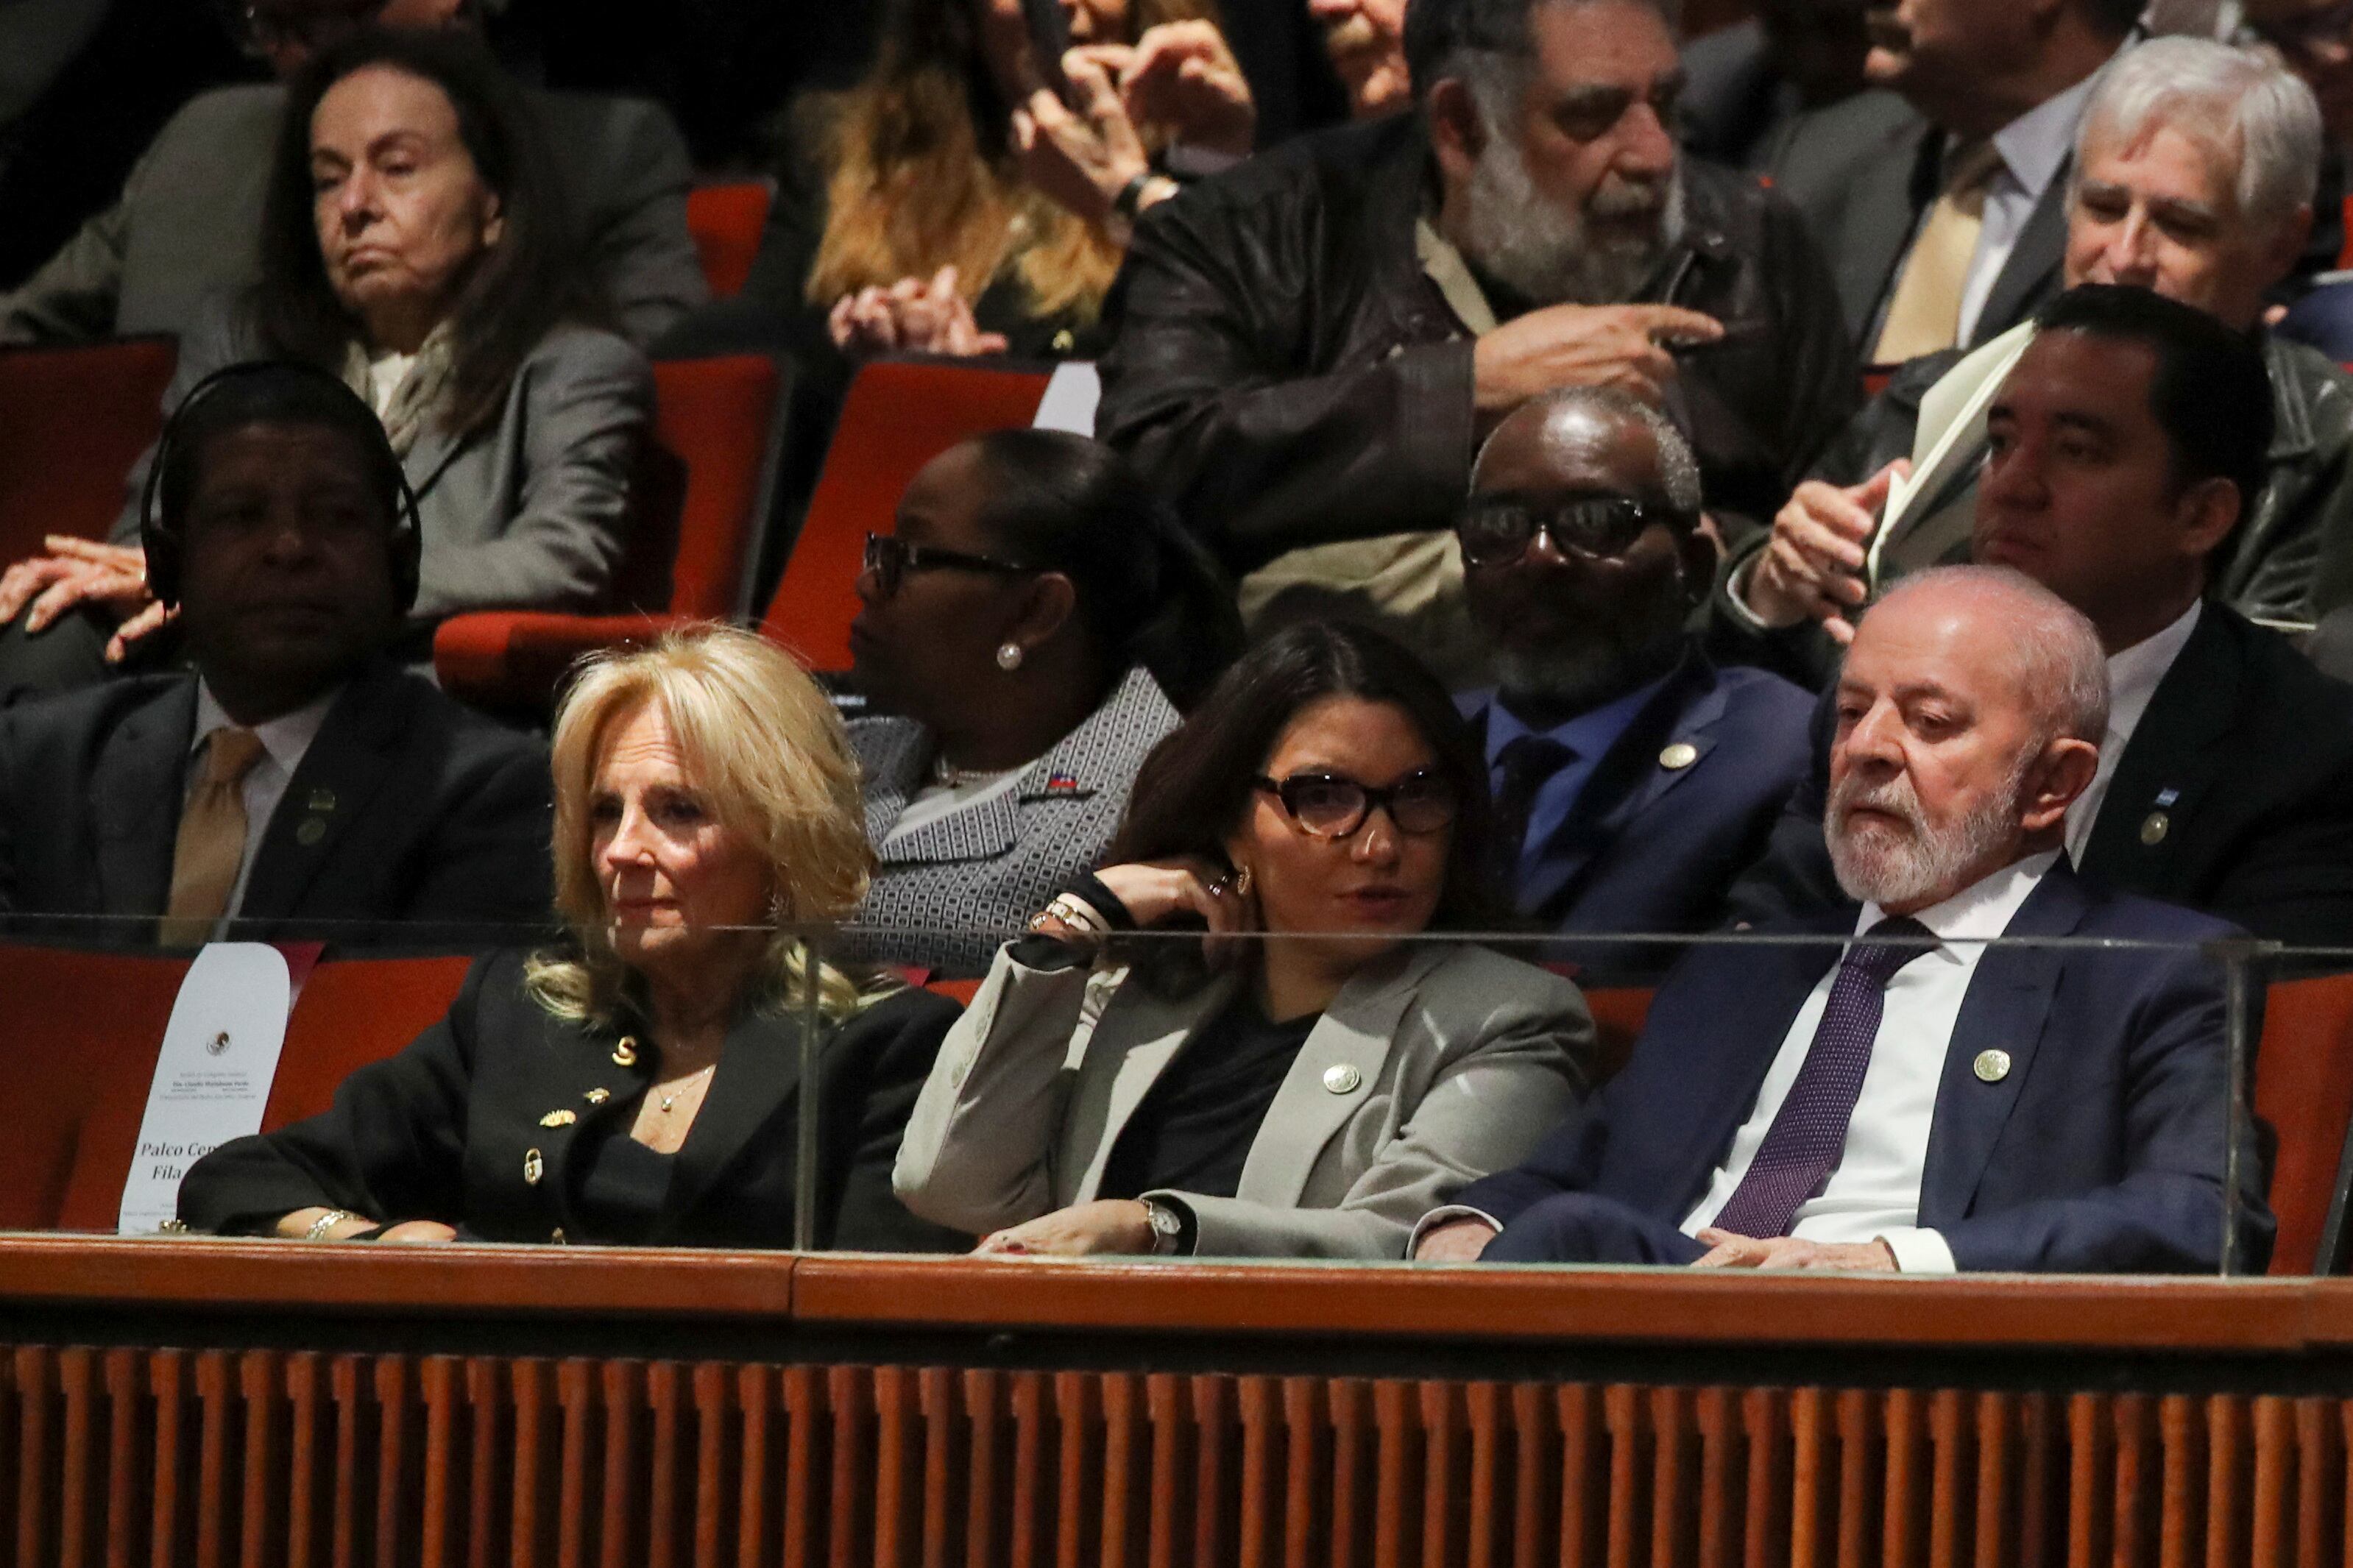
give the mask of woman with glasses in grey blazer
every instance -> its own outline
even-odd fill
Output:
[[[1113,1253],[1397,1258],[1427,1205],[1524,1153],[1585,1091],[1593,1024],[1570,982],[1474,944],[1424,939],[1486,923],[1487,774],[1476,745],[1438,681],[1395,644],[1363,627],[1308,623],[1277,633],[1242,658],[1146,764],[1103,870],[1073,879],[997,956],[986,983],[943,1047],[900,1145],[893,1186],[915,1214],[983,1237],[982,1252],[1072,1255]]]

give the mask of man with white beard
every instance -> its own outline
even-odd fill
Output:
[[[1770,513],[1860,399],[1855,363],[1827,268],[1793,212],[1747,177],[1680,158],[1671,131],[1681,73],[1671,27],[1653,0],[1415,0],[1404,36],[1417,100],[1411,110],[1299,138],[1145,212],[1106,309],[1114,343],[1105,361],[1098,433],[1140,462],[1243,582],[1243,610],[1256,620],[1329,609],[1367,611],[1463,686],[1483,668],[1461,599],[1460,562],[1446,525],[1465,490],[1477,442],[1522,402],[1565,385],[1611,385],[1662,408],[1694,443],[1716,528],[1737,538]]]
[[[2075,877],[2063,851],[2068,805],[2092,784],[2110,707],[2106,658],[2091,620],[2021,573],[1972,565],[1910,576],[1863,616],[1839,679],[1828,833],[1847,908],[1783,930],[1846,942],[1702,947],[1662,987],[1628,1067],[1517,1169],[1477,1181],[1418,1226],[1412,1255],[1426,1261],[1597,1262],[1884,1271],[2212,1272],[2224,1232],[2226,1050],[2221,972],[2199,947],[2235,933],[2223,922],[2148,900],[2104,893]],[[2259,1273],[2269,1252],[2273,1223],[2257,1193],[2242,1194],[2237,1216],[2242,1265]],[[1989,943],[2073,938],[2065,948]]]

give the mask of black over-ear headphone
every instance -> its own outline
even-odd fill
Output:
[[[417,500],[374,410],[337,377],[306,363],[281,361],[243,361],[210,373],[196,383],[175,408],[156,442],[140,507],[140,533],[150,591],[166,605],[178,603],[185,542],[179,520],[169,522],[159,513],[164,482],[193,412],[225,386],[251,384],[265,377],[302,379],[313,383],[323,395],[346,401],[354,417],[329,427],[349,426],[353,437],[365,441],[361,430],[372,433],[376,457],[397,484],[397,504],[391,553],[395,596],[404,616],[413,606],[418,592],[422,538]],[[272,411],[258,409],[256,422],[268,422],[275,417],[300,420],[299,411]]]

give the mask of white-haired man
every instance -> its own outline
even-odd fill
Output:
[[[1858,903],[1790,930],[1821,933],[1824,944],[1719,947],[1697,951],[1662,988],[1628,1067],[1519,1168],[1478,1181],[1418,1227],[1415,1255],[1427,1260],[1564,1261],[1842,1269],[2209,1272],[2218,1264],[2224,1227],[2226,1057],[2221,971],[2197,948],[2232,931],[2221,922],[2147,900],[2103,894],[2075,879],[2063,850],[2068,805],[2093,784],[2109,701],[2104,647],[2089,619],[2020,573],[1961,566],[1909,579],[1864,616],[1839,680],[1828,833],[1841,887]],[[2261,1268],[2273,1224],[2258,1194],[2242,1194],[2237,1219],[2246,1263]],[[2037,947],[2018,939],[2110,938],[2147,944],[2119,950]]]
[[[1417,108],[1295,140],[1148,210],[1106,308],[1115,342],[1105,360],[1099,433],[1145,466],[1244,583],[1246,612],[1345,597],[1369,608],[1449,673],[1467,673],[1459,563],[1446,526],[1467,485],[1479,437],[1528,398],[1565,385],[1614,385],[1664,406],[1692,438],[1715,514],[1766,518],[1859,402],[1852,353],[1826,268],[1795,214],[1750,179],[1681,159],[1671,130],[1682,73],[1667,18],[1651,0],[1421,0],[1405,30]]]
[[[2166,37],[2133,48],[2104,75],[2084,113],[2069,204],[2064,282],[2137,285],[2205,311],[2236,331],[2258,333],[2265,292],[2289,272],[2306,237],[2322,148],[2321,115],[2306,84],[2265,58],[2207,40]],[[1815,476],[1777,514],[1771,534],[1734,563],[1714,605],[1718,653],[1818,679],[1857,607],[1879,586],[1923,565],[1967,560],[1992,394],[2035,335],[2030,321],[1969,353],[1928,354],[1905,364],[1839,439]],[[2213,592],[2221,602],[2260,621],[2300,624],[2353,594],[2353,560],[2323,562],[2325,545],[2353,530],[2353,378],[2312,348],[2267,335],[2263,341],[2277,437],[2231,546],[2214,560]]]

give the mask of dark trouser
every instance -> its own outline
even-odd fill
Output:
[[[1542,1200],[1513,1219],[1482,1252],[1481,1261],[1532,1263],[1599,1263],[1634,1265],[1689,1265],[1710,1249],[1662,1220],[1643,1214],[1615,1200],[1581,1193],[1566,1193]]]

